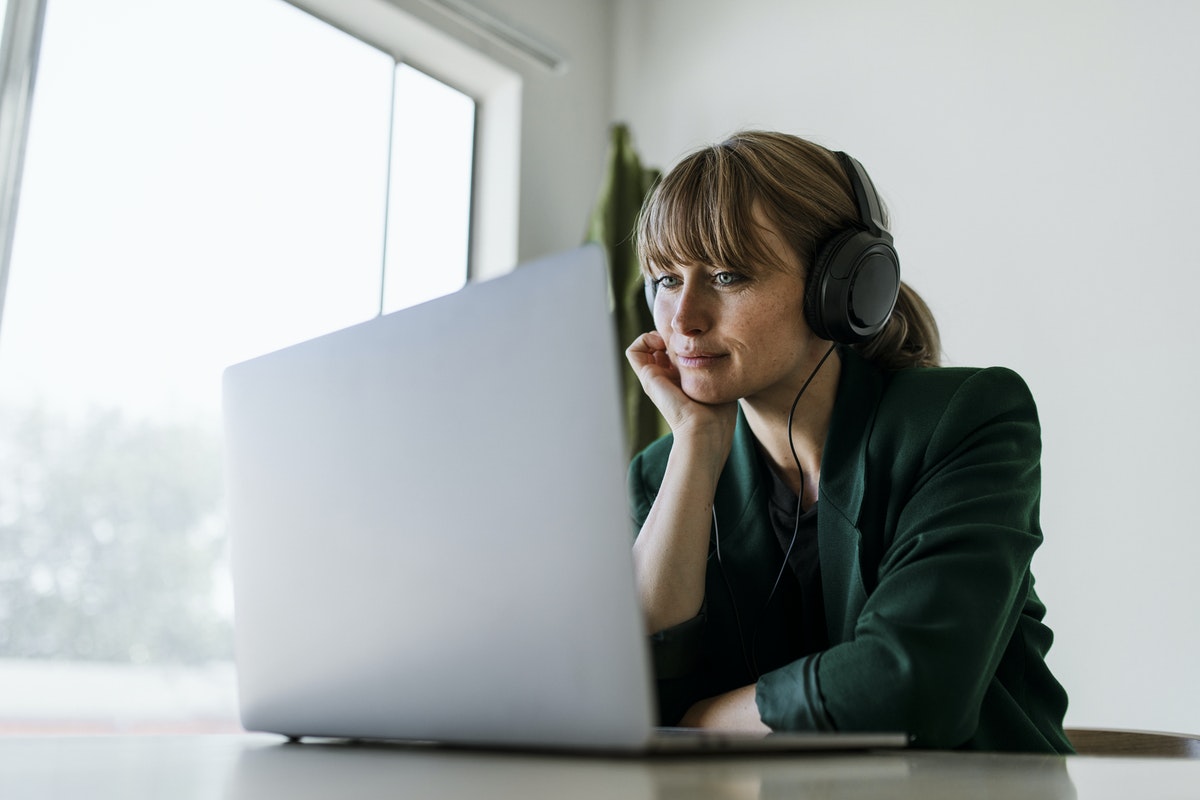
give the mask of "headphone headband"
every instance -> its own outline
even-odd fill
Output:
[[[890,242],[894,239],[883,223],[882,205],[873,183],[861,163],[844,152],[835,152],[850,182],[860,221],[866,226],[869,232]]]

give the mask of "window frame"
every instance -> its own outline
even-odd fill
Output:
[[[488,279],[511,271],[517,263],[522,79],[520,75],[402,9],[392,0],[286,0],[289,4],[392,56],[394,60],[411,66],[473,98],[476,103],[475,144],[468,256],[468,280]]]
[[[26,144],[47,0],[8,0],[4,10],[2,35],[0,39],[0,158],[0,330],[1,334],[8,275],[14,238]]]

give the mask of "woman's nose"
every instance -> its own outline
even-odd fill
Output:
[[[704,332],[711,324],[711,310],[704,291],[704,287],[697,287],[694,283],[684,285],[675,293],[671,319],[672,328],[678,333],[692,335]]]

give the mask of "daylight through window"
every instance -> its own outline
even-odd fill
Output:
[[[23,687],[0,698],[0,730],[223,729],[236,724],[220,433],[220,377],[231,363],[459,288],[466,281],[475,105],[470,98],[279,0],[53,0],[47,10],[0,341],[0,683]]]

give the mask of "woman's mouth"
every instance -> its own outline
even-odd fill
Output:
[[[680,353],[676,353],[676,363],[678,367],[695,368],[703,368],[711,366],[726,356],[723,354],[717,354],[697,352],[688,354]]]

